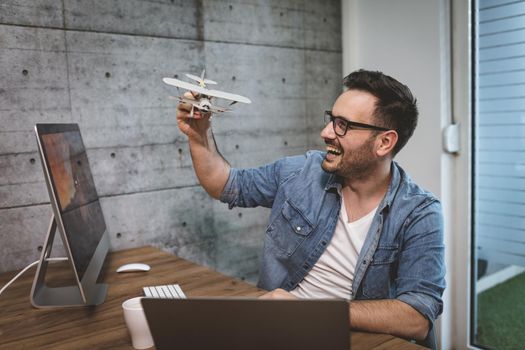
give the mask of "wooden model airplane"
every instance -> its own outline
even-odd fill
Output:
[[[190,116],[193,117],[195,107],[199,110],[208,112],[219,113],[225,112],[231,110],[226,107],[217,106],[211,103],[211,98],[220,98],[232,101],[228,107],[238,102],[247,103],[251,103],[251,100],[243,96],[217,90],[211,90],[206,87],[208,85],[213,85],[217,84],[215,81],[204,78],[205,70],[203,70],[200,77],[192,74],[184,74],[189,78],[199,83],[198,85],[173,78],[163,78],[163,80],[166,84],[187,90],[191,92],[200,94],[199,98],[195,100],[186,98],[182,95],[178,97],[173,97],[182,102],[187,103],[192,105]]]

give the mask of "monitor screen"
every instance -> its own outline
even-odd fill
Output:
[[[91,172],[81,135],[76,124],[38,124],[37,129],[49,177],[54,194],[65,233],[79,280],[82,280],[88,266],[106,229],[104,218]]]

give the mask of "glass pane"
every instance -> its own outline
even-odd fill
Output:
[[[522,349],[525,343],[525,1],[505,0],[479,0],[474,3],[475,23],[475,71],[474,75],[475,89],[474,142],[473,187],[473,275],[471,327],[471,343],[481,348],[508,349]]]

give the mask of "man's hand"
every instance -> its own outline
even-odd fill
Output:
[[[407,304],[398,300],[393,299],[389,300],[355,300],[350,303],[350,328],[363,331],[391,334],[411,339],[423,340],[427,335],[429,328],[429,321],[417,311]],[[300,299],[290,293],[282,289],[276,289],[260,296],[259,299],[285,299],[289,300]]]
[[[287,299],[289,300],[298,299],[297,297],[290,293],[282,289],[279,288],[262,295],[258,298],[261,299]]]
[[[199,110],[188,103],[182,102],[178,104],[176,116],[179,129],[191,139],[202,142],[207,136],[207,132],[210,127],[210,123],[211,113],[207,113]],[[198,100],[199,96],[187,91],[183,97],[190,100]],[[194,110],[192,118],[191,114],[192,106]]]
[[[214,198],[219,199],[229,176],[230,166],[218,151],[215,142],[211,129],[211,113],[205,113],[195,108],[194,109],[193,117],[191,117],[192,104],[181,102],[177,107],[177,121],[179,129],[188,136],[190,151],[196,175],[200,183],[207,192]],[[186,92],[183,97],[190,100],[198,99],[199,95],[194,95],[190,92]]]

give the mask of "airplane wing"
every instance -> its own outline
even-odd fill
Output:
[[[201,80],[202,79],[198,76],[192,74],[186,73],[185,75],[189,78],[195,81],[200,82]]]
[[[247,104],[251,103],[251,100],[243,96],[235,94],[225,92],[216,90],[207,90],[206,95],[214,97],[221,98],[229,100],[238,102],[247,103]]]
[[[230,110],[225,108],[215,106],[211,105],[213,106],[210,106],[210,111],[214,113],[222,113],[227,112]]]
[[[208,94],[210,90],[207,89],[195,84],[188,83],[178,79],[170,78],[163,78],[163,82],[164,82],[169,85],[175,86],[181,88],[191,91],[200,93],[201,94],[208,95]]]
[[[209,79],[200,79],[202,78],[195,75],[187,73],[185,75],[189,78],[198,82],[202,81],[206,84],[208,84],[213,85],[218,83],[214,81]]]
[[[163,78],[163,80],[166,84],[171,85],[202,94],[209,96],[226,99],[228,100],[245,103],[251,103],[251,100],[243,96],[225,92],[217,90],[210,90],[202,87],[198,85],[182,81],[178,79],[172,78]]]

